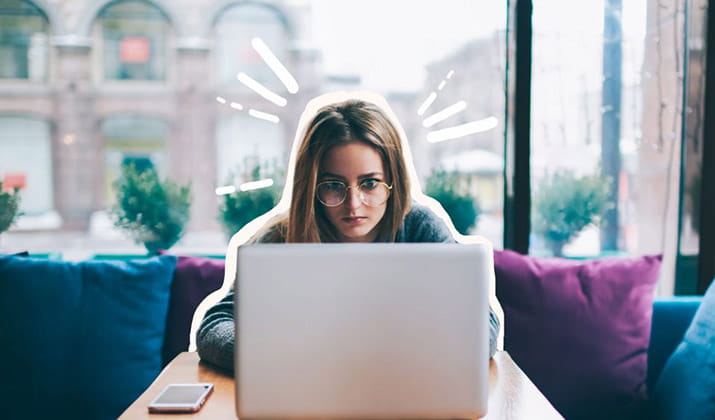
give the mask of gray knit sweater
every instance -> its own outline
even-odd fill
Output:
[[[208,310],[197,333],[197,349],[201,359],[215,365],[228,370],[233,370],[234,345],[235,341],[234,320],[234,291],[232,290],[218,303]],[[455,242],[446,225],[429,209],[421,205],[413,204],[411,211],[407,214],[398,233],[396,242]],[[500,327],[498,319],[490,307],[490,356],[495,354],[498,332]]]

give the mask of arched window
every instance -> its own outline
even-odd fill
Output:
[[[282,126],[253,118],[243,114],[236,114],[219,121],[216,134],[217,144],[217,185],[225,185],[232,182],[245,182],[251,179],[245,179],[257,165],[270,171],[275,169],[284,170],[287,162],[287,152],[284,146],[284,135]]]
[[[286,33],[284,25],[278,12],[268,6],[252,3],[247,3],[231,7],[223,12],[217,19],[215,25],[216,42],[215,53],[217,67],[217,78],[220,83],[235,83],[237,72],[243,72],[270,88],[277,88],[282,86],[280,82],[251,46],[251,38],[260,37],[277,57],[285,65],[286,53]]]
[[[168,51],[167,42],[171,30],[171,26],[167,17],[161,10],[152,4],[140,1],[118,1],[110,4],[100,11],[95,26],[95,39],[101,39],[102,44],[100,49],[103,71],[104,80],[166,80]]]
[[[119,176],[122,164],[133,163],[141,168],[154,167],[162,176],[166,175],[167,165],[166,141],[169,129],[168,124],[165,120],[157,117],[130,115],[117,115],[105,119],[102,124],[102,134],[104,142],[105,167],[104,172],[104,191],[105,203],[110,203],[114,201],[114,193],[112,185]]]
[[[21,211],[28,216],[33,216],[42,214],[53,209],[52,159],[49,122],[45,120],[33,117],[19,116],[0,116],[0,180],[5,180],[4,184],[11,184],[22,186],[21,193]]]
[[[46,15],[37,7],[29,1],[15,0],[0,0],[0,79],[28,79],[38,81],[46,81],[47,73],[49,24]]]

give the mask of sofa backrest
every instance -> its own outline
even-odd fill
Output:
[[[703,297],[697,296],[679,296],[677,297],[661,298],[654,300],[650,342],[648,352],[648,364],[647,387],[652,390],[668,358],[673,352],[682,339],[686,330],[690,324],[696,311]]]

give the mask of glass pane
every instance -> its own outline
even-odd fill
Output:
[[[692,14],[688,17],[689,27],[689,38],[687,43],[688,63],[687,84],[689,88],[687,98],[685,143],[683,161],[684,168],[683,172],[682,211],[680,246],[680,254],[685,255],[693,255],[698,254],[700,222],[701,186],[703,143],[703,133],[706,51],[705,45],[707,10],[707,0],[694,0],[690,9]]]
[[[53,209],[52,162],[50,142],[50,131],[48,122],[40,119],[26,117],[0,116],[0,171],[0,178],[4,187],[21,186],[21,202],[20,209],[28,217],[38,216]]]
[[[267,6],[241,5],[229,9],[218,18],[215,26],[219,81],[236,81],[236,72],[244,72],[286,98],[287,105],[281,108],[263,99],[247,88],[237,92],[225,83],[217,90],[220,116],[217,131],[218,181],[224,182],[228,168],[252,164],[241,161],[251,154],[250,139],[261,146],[255,162],[264,162],[283,156],[277,169],[285,170],[287,151],[294,140],[297,118],[308,100],[322,93],[337,90],[372,90],[385,96],[405,129],[423,189],[442,203],[461,232],[487,236],[498,248],[502,245],[504,95],[506,3],[478,4],[470,1],[422,2],[410,4],[409,20],[400,4],[373,0],[367,2],[314,0],[295,3],[289,14],[279,15]],[[290,94],[252,46],[249,40],[259,35],[299,82],[300,90],[295,96]],[[273,124],[249,118],[232,119],[230,113],[244,113],[252,106],[276,115],[284,125],[279,129]],[[395,30],[395,20],[400,19],[400,31]]]
[[[0,0],[0,79],[25,79],[45,81],[47,74],[49,25],[46,16],[30,2],[15,0]]]
[[[122,165],[134,163],[138,168],[149,167],[154,167],[161,176],[166,176],[168,163],[165,144],[168,131],[167,123],[159,118],[131,115],[120,115],[108,118],[102,124],[102,134],[104,142],[104,184],[103,193],[105,206],[109,206],[115,202],[115,195],[112,185],[120,175]]]
[[[531,253],[545,255],[563,255],[575,257],[666,252],[677,237],[677,209],[682,91],[684,1],[631,0],[605,0],[578,2],[563,0],[535,0],[534,5],[532,108],[532,233],[530,243]]]
[[[288,159],[288,151],[284,148],[285,135],[281,126],[276,124],[270,124],[242,114],[234,114],[219,121],[216,134],[217,144],[217,185],[236,184],[255,181],[252,170],[258,167],[266,169],[263,174],[259,174],[258,179],[268,175],[271,169],[277,169],[281,174]],[[282,180],[274,179],[275,183],[282,183]]]
[[[163,12],[157,8],[146,3],[133,1],[127,1],[112,4],[101,11],[96,24],[101,25],[104,74],[105,79],[136,80],[162,80],[166,78],[167,38],[170,26]]]
[[[267,45],[272,46],[272,51],[281,62],[285,62],[287,42],[284,25],[277,13],[268,6],[248,3],[230,8],[221,14],[215,26],[215,39],[216,45],[215,52],[217,64],[217,75],[219,83],[239,83],[236,77],[239,72],[244,72],[257,81],[273,89],[283,86],[262,60],[251,45],[251,38],[260,37]]]
[[[52,166],[43,165],[51,176],[41,206],[56,210],[61,218],[60,232],[27,232],[19,226],[3,234],[3,247],[65,253],[144,252],[143,247],[115,228],[107,213],[116,196],[112,186],[124,161],[157,168],[161,176],[183,186],[191,182],[192,201],[187,233],[172,251],[215,254],[224,252],[227,239],[220,209],[226,197],[215,192],[220,187],[271,176],[282,182],[298,119],[308,101],[325,92],[339,90],[369,90],[384,95],[405,129],[423,189],[440,199],[462,231],[484,235],[500,248],[502,237],[506,2],[480,2],[457,0],[403,3],[372,0],[296,0],[276,2],[223,2],[227,6],[219,11],[214,1],[200,0],[185,8],[180,3],[127,0],[106,3],[93,21],[91,48],[52,47],[58,64],[46,91],[23,90],[22,83],[0,93],[0,109],[13,110],[19,104],[42,115],[48,127],[41,154]],[[298,82],[298,92],[285,85],[249,41],[258,36]],[[268,100],[235,77],[239,72],[245,73],[285,100],[284,106]],[[76,7],[61,1],[52,3],[60,16],[76,16]],[[14,156],[17,139],[0,141],[0,156]],[[162,81],[165,89],[144,88],[143,84],[115,83],[119,80]],[[21,167],[11,170],[30,172],[36,163],[14,158]],[[31,23],[3,27],[17,27],[29,33],[37,32]],[[83,36],[73,26],[67,23],[68,35]],[[5,110],[2,117],[16,116]],[[87,71],[94,64],[98,73]],[[2,55],[0,67],[8,64]]]
[[[357,2],[313,1],[313,39],[322,54],[325,77],[320,90],[360,88],[377,91],[385,95],[406,131],[423,190],[440,200],[459,229],[464,232],[485,235],[499,249],[502,243],[503,207],[504,106],[506,2],[475,2],[471,1],[411,2],[407,13],[402,3],[372,0]],[[463,198],[472,203],[477,215],[476,220],[469,210],[459,210],[458,201]],[[458,132],[450,136],[450,128]]]

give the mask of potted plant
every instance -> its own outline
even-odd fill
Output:
[[[240,178],[245,182],[258,181],[264,179],[273,179],[273,184],[267,187],[242,192],[238,187],[234,193],[223,195],[219,210],[219,221],[223,226],[225,232],[229,238],[249,222],[272,209],[280,198],[282,190],[283,171],[279,169],[274,165],[256,163],[252,165],[244,164],[247,170]],[[237,176],[233,173],[229,178],[228,183],[232,185],[236,184]]]
[[[161,249],[168,249],[172,246],[183,236],[185,226],[189,219],[189,213],[191,201],[191,190],[190,185],[182,186],[168,180],[161,180],[155,168],[151,166],[139,169],[134,163],[122,165],[122,173],[120,177],[114,184],[116,195],[116,204],[108,210],[114,221],[115,226],[128,232],[131,237],[138,243],[143,243],[149,253],[154,254]]]
[[[469,230],[477,225],[480,208],[476,198],[465,192],[466,188],[459,188],[465,186],[457,172],[448,172],[442,169],[433,171],[431,175],[427,178],[425,185],[425,193],[438,201],[450,217],[457,231],[462,234],[468,234]]]
[[[0,234],[1,234],[10,228],[17,220],[20,215],[19,208],[20,201],[19,188],[15,188],[6,190],[3,186],[3,184],[0,180]]]
[[[609,189],[607,180],[599,176],[588,176],[576,177],[573,172],[563,170],[544,177],[537,184],[532,206],[533,222],[532,231],[543,238],[548,245],[553,255],[559,257],[563,255],[563,247],[571,241],[588,225],[598,225],[601,218],[610,207],[610,203],[608,199]]]

